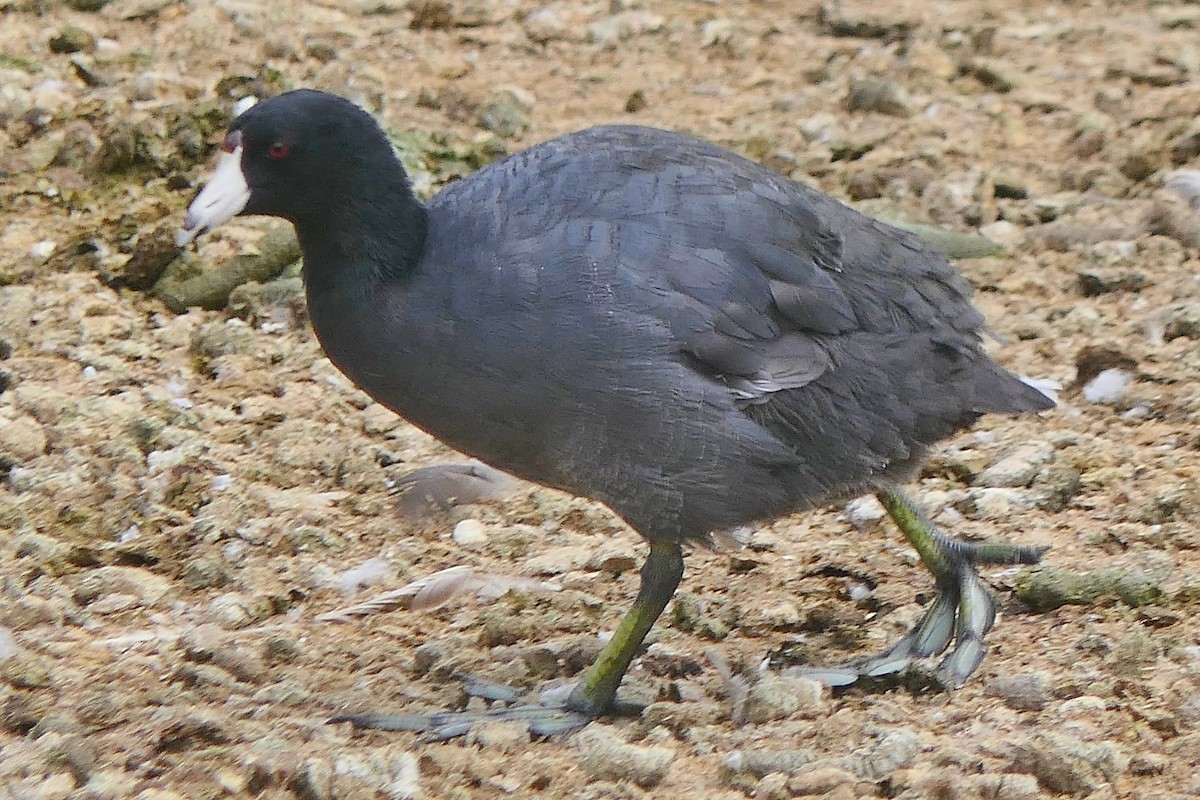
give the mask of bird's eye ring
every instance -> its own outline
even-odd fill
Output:
[[[290,150],[289,144],[282,142],[273,142],[267,149],[267,156],[272,159],[278,160],[287,156]]]

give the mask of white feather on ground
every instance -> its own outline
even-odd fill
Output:
[[[382,558],[376,557],[370,559],[358,566],[346,570],[338,576],[339,587],[343,594],[348,595],[355,593],[359,588],[382,582],[393,575],[393,571],[389,562]]]
[[[421,611],[430,610],[444,605],[456,596],[466,593],[473,593],[479,602],[490,603],[510,590],[555,592],[562,590],[558,584],[519,576],[477,573],[469,567],[460,565],[440,571],[395,590],[377,596],[360,603],[318,615],[316,619],[323,622],[348,622],[356,618],[399,609]]]
[[[515,478],[478,462],[433,465],[414,470],[397,479],[395,486],[398,496],[398,506],[405,517],[412,519],[422,518],[433,512],[501,497],[512,492],[522,484]]]
[[[704,653],[722,680],[730,706],[730,718],[736,725],[743,725],[746,721],[745,708],[749,693],[750,684],[746,677],[739,674],[735,674],[722,653],[718,649],[711,647],[706,647]]]

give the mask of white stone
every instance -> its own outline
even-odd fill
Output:
[[[873,496],[867,495],[852,500],[846,504],[845,511],[851,524],[858,530],[871,530],[877,528],[886,515],[886,511],[877,499]]]
[[[455,543],[463,547],[471,547],[481,545],[487,541],[488,535],[486,527],[476,519],[465,519],[456,524],[453,530],[452,537]]]
[[[1119,403],[1126,395],[1133,378],[1133,374],[1127,370],[1112,368],[1102,371],[1083,388],[1082,393],[1085,400],[1090,403],[1112,405]]]

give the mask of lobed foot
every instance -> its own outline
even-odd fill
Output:
[[[561,707],[533,705],[519,705],[510,707],[477,712],[441,712],[430,714],[397,714],[369,713],[337,716],[329,720],[330,723],[349,722],[357,728],[391,731],[405,731],[421,733],[423,741],[444,741],[467,734],[476,723],[491,720],[516,720],[528,723],[531,735],[547,737],[574,732],[586,726],[591,720],[590,716]]]
[[[981,663],[986,653],[984,638],[995,622],[996,608],[994,599],[979,577],[975,566],[1003,564],[1037,564],[1048,548],[1012,545],[1005,543],[971,543],[954,540],[939,531],[904,493],[894,489],[880,493],[880,500],[934,575],[938,589],[937,595],[915,627],[895,644],[882,653],[858,663],[838,668],[802,670],[804,674],[834,686],[850,685],[863,678],[876,678],[900,673],[915,661],[946,653],[935,672],[935,678],[944,688],[955,689],[963,685]]]
[[[964,572],[958,584],[941,590],[915,627],[895,644],[883,652],[862,662],[842,668],[806,670],[807,674],[834,686],[848,685],[864,678],[877,678],[901,673],[914,662],[949,651],[935,671],[935,678],[947,689],[959,688],[979,666],[987,652],[984,637],[995,621],[995,602],[972,569]]]
[[[355,728],[422,733],[422,741],[444,741],[467,734],[476,723],[493,720],[525,722],[533,736],[549,737],[570,733],[581,729],[600,714],[573,709],[567,692],[573,687],[560,687],[543,693],[537,702],[527,702],[527,694],[503,685],[462,676],[464,692],[469,696],[513,705],[479,711],[448,711],[425,714],[392,714],[371,712],[335,716],[328,723],[350,722]],[[626,716],[639,716],[644,706],[618,699],[603,713]]]

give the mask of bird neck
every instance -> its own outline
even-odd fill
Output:
[[[351,193],[349,198],[329,205],[320,213],[294,221],[303,256],[303,275],[309,295],[335,291],[366,290],[379,283],[405,280],[417,270],[425,245],[428,227],[427,210],[413,194],[406,176],[401,172],[394,184],[380,186],[377,179],[369,193]]]

